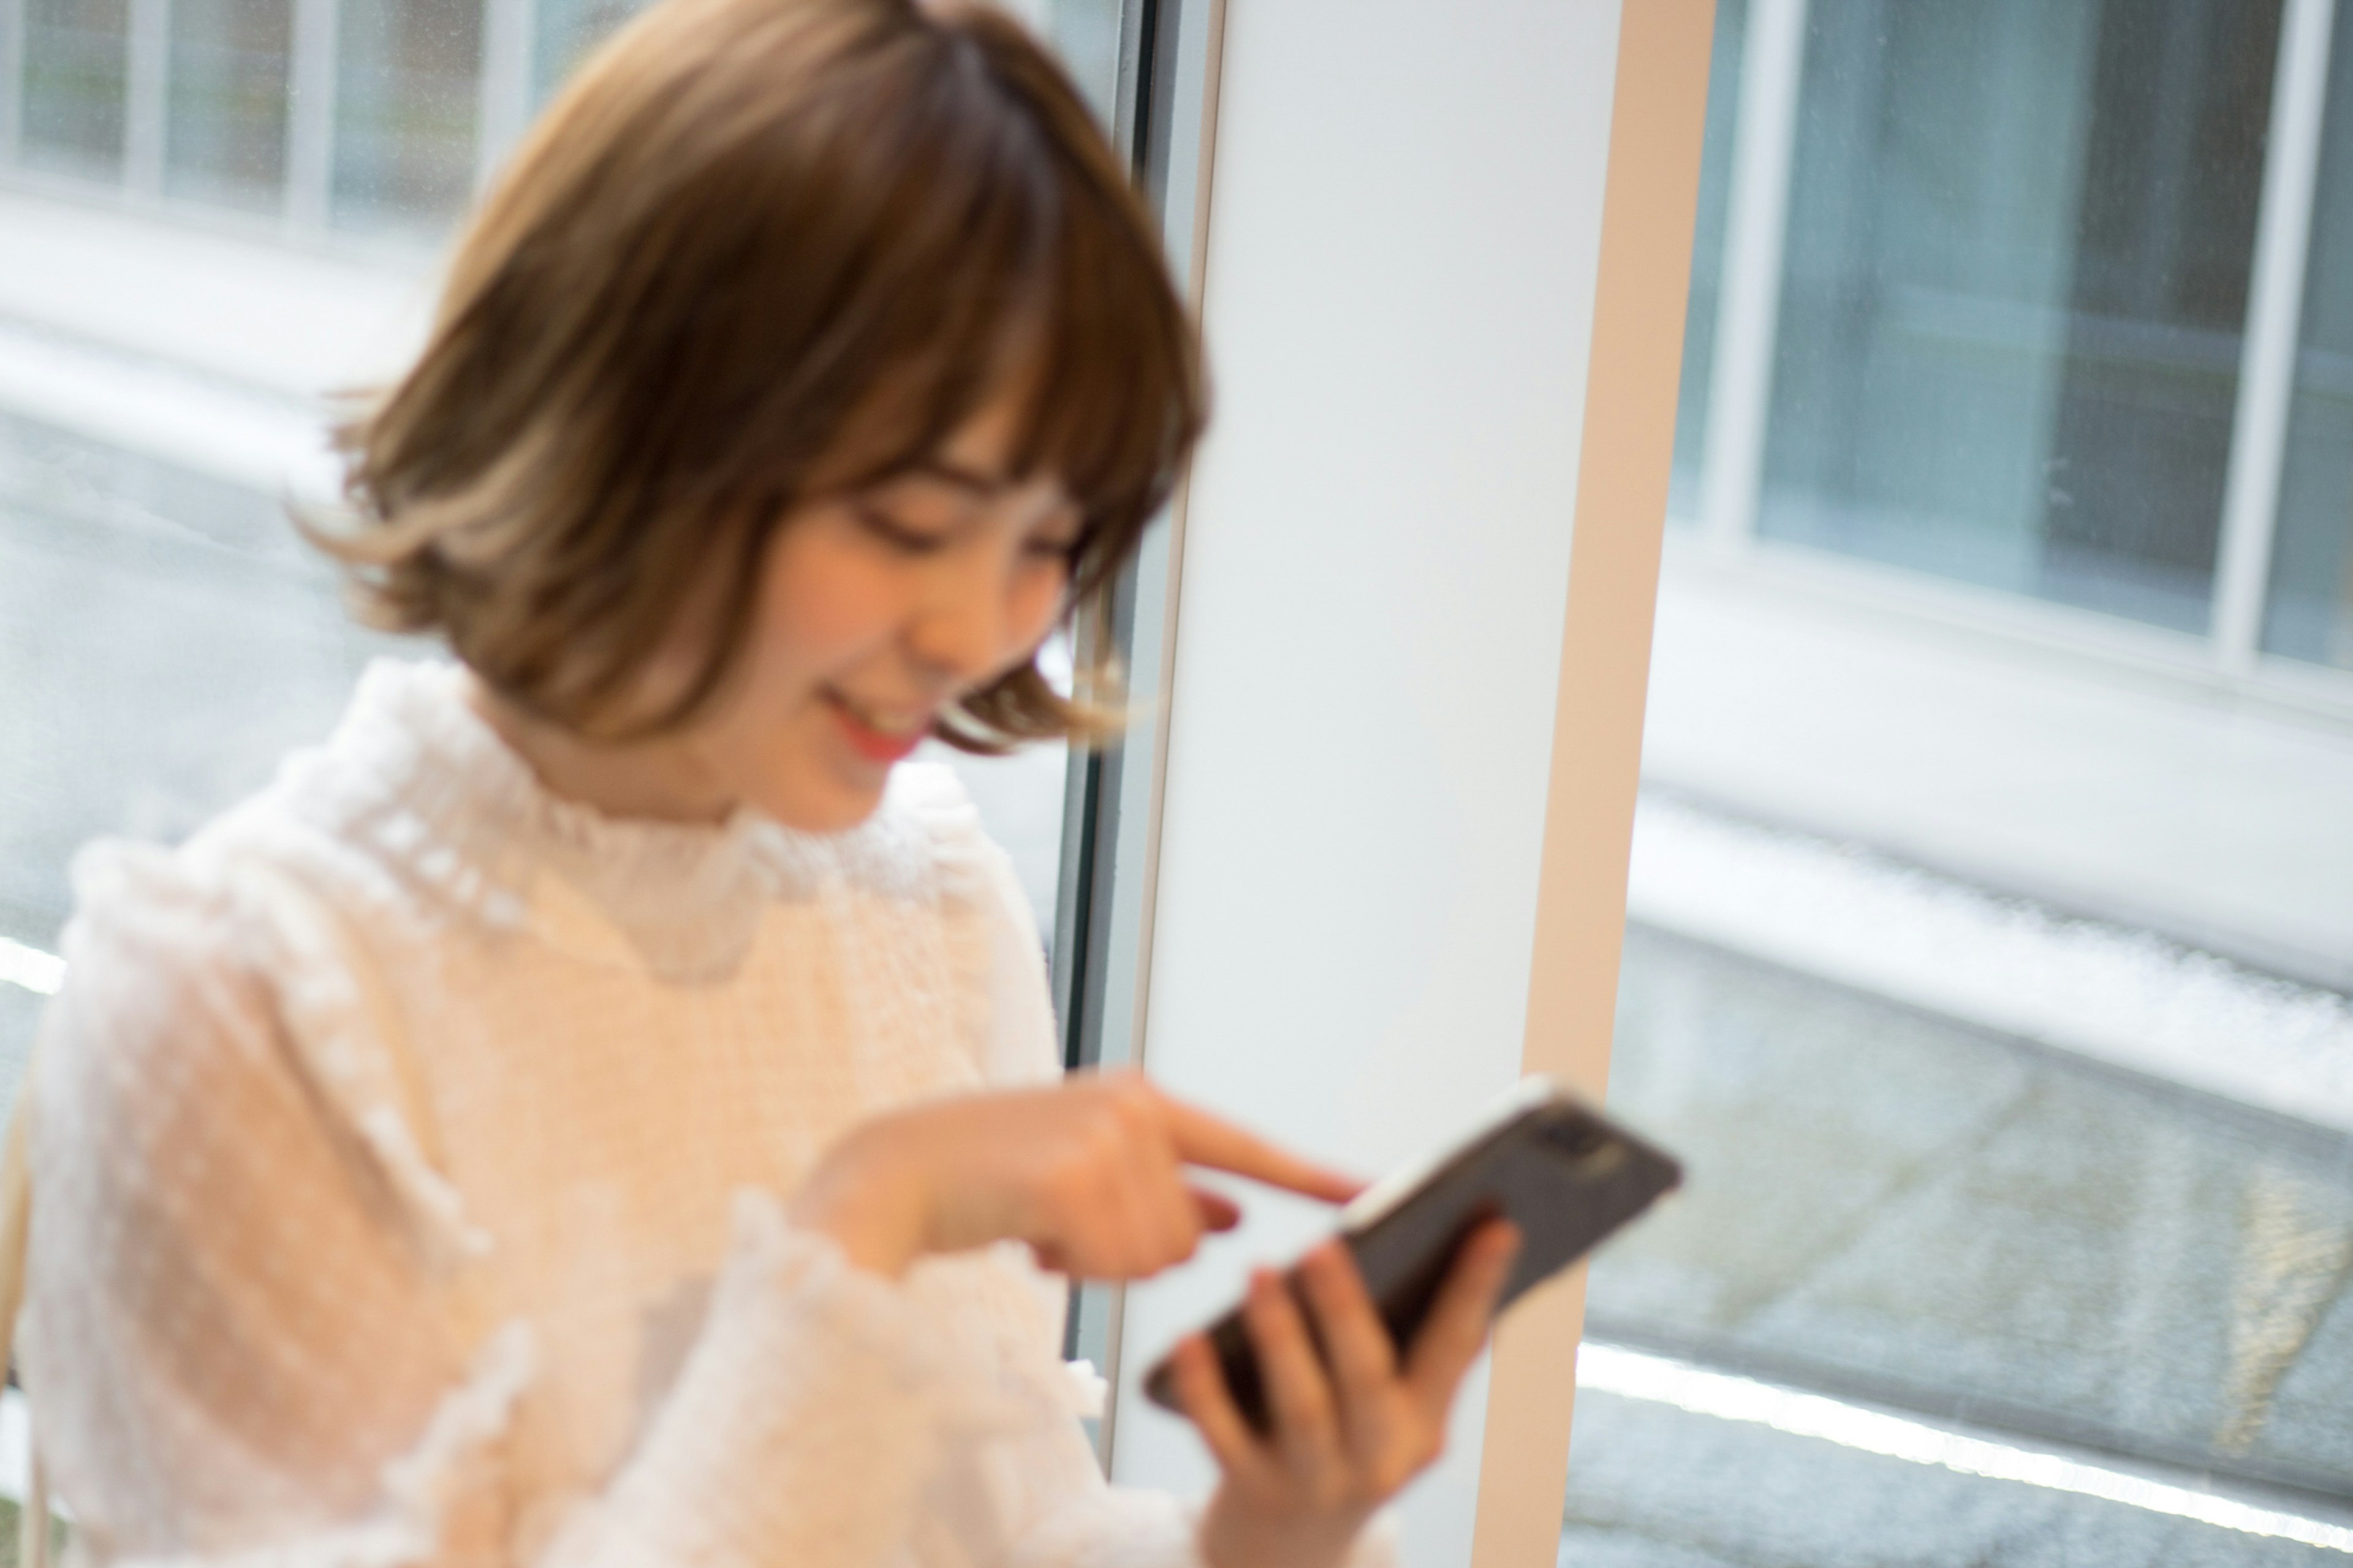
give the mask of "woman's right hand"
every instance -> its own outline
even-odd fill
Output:
[[[1193,1256],[1203,1231],[1229,1229],[1240,1216],[1230,1201],[1190,1184],[1187,1167],[1224,1170],[1327,1202],[1345,1202],[1362,1184],[1291,1154],[1233,1125],[1163,1093],[1136,1073],[1076,1076],[1053,1088],[961,1096],[887,1112],[858,1126],[822,1159],[792,1204],[796,1222],[831,1235],[853,1263],[895,1278],[920,1255],[970,1249],[1009,1238],[1028,1242],[1044,1267],[1082,1279],[1142,1279]]]

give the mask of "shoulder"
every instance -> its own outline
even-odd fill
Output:
[[[193,994],[250,984],[271,967],[264,877],[247,855],[224,853],[225,847],[209,830],[178,848],[112,840],[93,842],[74,858],[71,875],[75,904],[61,942],[67,974],[58,1000],[61,1006],[85,1006],[91,1002],[169,1004],[194,1000]]]
[[[236,880],[207,873],[183,850],[101,841],[82,851],[73,866],[77,907],[61,942],[65,978],[42,1018],[32,1091],[38,1098],[37,1151],[45,1185],[53,1185],[71,1169],[100,1173],[154,1168],[189,1142],[206,1143],[203,1128],[226,1121],[250,1126],[269,1119],[264,1107],[290,1098],[278,1051],[280,1026],[268,925]]]
[[[177,850],[102,842],[83,851],[74,866],[78,909],[65,933],[66,978],[44,1017],[38,1040],[37,1159],[52,1183],[72,1166],[127,1174],[179,1171],[171,1183],[185,1193],[240,1181],[301,1155],[319,1171],[338,1171],[435,1256],[464,1255],[480,1244],[455,1195],[419,1140],[417,1113],[396,1046],[400,1026],[367,978],[375,964],[354,947],[354,931],[294,866],[207,831]]]
[[[73,862],[75,909],[61,942],[66,973],[43,1035],[70,1034],[72,1054],[86,1064],[176,1080],[210,1056],[254,1056],[252,1036],[274,1032],[299,954],[290,947],[289,933],[319,922],[292,900],[315,908],[315,900],[296,890],[296,874],[210,828],[178,849],[104,840],[86,847]]]
[[[227,967],[269,968],[271,932],[331,909],[343,925],[397,921],[414,913],[421,901],[393,846],[353,801],[353,776],[372,776],[381,793],[394,769],[379,752],[360,748],[370,696],[406,679],[415,682],[434,673],[380,661],[369,670],[332,737],[288,752],[268,784],[216,815],[177,847],[102,838],[80,849],[70,870],[74,913],[63,940],[71,975],[76,945],[89,947],[90,961],[111,962],[128,942],[143,960],[216,972]]]
[[[119,995],[122,981],[134,978],[153,985],[187,986],[205,982],[259,983],[294,978],[288,972],[332,949],[316,939],[368,924],[371,911],[390,920],[397,906],[371,855],[290,809],[275,786],[217,816],[182,845],[171,847],[119,840],[97,840],[77,854],[70,871],[75,910],[62,938],[67,995],[90,993],[101,979]]]

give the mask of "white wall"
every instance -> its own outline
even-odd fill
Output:
[[[1381,1169],[1467,1117],[1516,1078],[1521,1059],[1611,108],[1618,0],[1230,0],[1225,35],[1203,309],[1219,407],[1197,468],[1186,526],[1145,1051],[1165,1085],[1362,1170]],[[1231,1298],[1247,1256],[1288,1255],[1318,1217],[1264,1203],[1251,1227],[1176,1278],[1129,1295],[1113,1465],[1121,1481],[1201,1489],[1210,1472],[1188,1429],[1147,1407],[1132,1384],[1176,1335]],[[1432,1566],[1469,1562],[1482,1390],[1472,1391],[1449,1461],[1410,1497],[1408,1560]]]

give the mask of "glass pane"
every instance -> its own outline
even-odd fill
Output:
[[[1704,134],[1669,500],[1670,522],[1688,522],[1697,516],[1717,311],[1729,203],[1731,165],[1748,5],[1746,0],[1719,0],[1715,12]]]
[[[1687,1192],[1607,1247],[1591,1270],[1563,1543],[1563,1568],[2127,1568],[2343,1563],[2353,1528],[2353,967],[2346,966],[2353,725],[2217,708],[2203,685],[2158,681],[1913,612],[1917,601],[1879,574],[1843,574],[1838,596],[1671,555],[1662,580],[1609,1087],[1611,1107],[1687,1158]],[[1788,541],[2195,632],[2207,626],[2282,7],[2217,0],[1808,0],[1760,530]],[[2339,13],[2267,647],[2353,664],[2353,33]],[[1690,486],[1708,387],[1687,348],[1676,460]],[[1694,266],[1694,325],[1714,311]]]
[[[129,0],[25,0],[25,70],[21,128],[23,158],[26,164],[94,177],[111,177],[120,173],[125,143]]]
[[[1760,529],[1767,534],[2192,631],[2207,626],[2280,10],[2277,0],[2000,0],[1963,6],[1831,0],[1812,7],[1807,42]]]
[[[2353,1243],[2353,1142],[1947,1020],[1660,933],[1638,931],[1630,943],[1611,1079],[1612,1103],[1702,1156],[1710,1174],[1679,1207],[1629,1236],[1596,1277],[1590,1331],[1937,1415],[1959,1413],[2023,1433],[2353,1495],[2353,1411],[2327,1392],[2353,1386],[2353,1321],[2327,1321]],[[2249,1318],[2268,1248],[2285,1253],[2310,1247],[2313,1299]]]
[[[464,210],[473,185],[482,17],[480,0],[343,0],[340,21],[333,193],[337,226],[363,229],[404,229],[438,235]]]
[[[0,936],[52,953],[69,903],[68,868],[75,848],[108,833],[173,841],[266,781],[282,753],[326,733],[366,657],[398,645],[353,627],[327,568],[293,535],[280,500],[15,416],[0,416]],[[0,1011],[0,1061],[22,1051],[34,1010],[21,1002]]]
[[[600,41],[644,5],[648,0],[536,0],[535,17],[536,39],[533,82],[535,103],[543,103]]]
[[[171,12],[166,167],[166,190],[199,199],[268,209],[279,204],[285,173],[292,16],[291,0],[174,0]]]
[[[2310,1546],[2238,1536],[2132,1501],[2041,1490],[2018,1478],[2072,1463],[2324,1523],[2353,1515],[2353,1152],[2330,1053],[2353,1042],[2353,1008],[2344,997],[2258,974],[2129,931],[2050,917],[2003,894],[1917,873],[1839,843],[1768,831],[1647,795],[1637,839],[1727,890],[1707,915],[1729,943],[1630,924],[1609,1083],[1611,1107],[1689,1157],[1683,1198],[1612,1243],[1592,1271],[1586,1331],[1603,1350],[1579,1394],[1564,1563],[1821,1564],[2307,1563],[2340,1561]],[[2007,983],[2047,994],[2054,977],[2130,1008],[2083,954],[2128,955],[2131,982],[2155,994],[2230,1001],[2212,1035],[2262,1058],[2332,1109],[2285,1116],[2147,1058],[2132,1069],[2084,1050],[2062,1029],[2034,1041],[1740,949],[1741,907],[1847,933],[1860,963],[1926,942],[1962,960],[1949,995],[1971,1006],[1969,947],[1990,933],[2012,963]],[[1976,1443],[1980,1453],[1938,1470],[1937,1443]],[[1910,1425],[1891,1450],[1887,1417]]]
[[[2265,651],[2353,669],[2353,31],[2341,16],[2335,28],[2321,160],[2316,193],[2291,422],[2284,460],[2263,644]]]
[[[1116,110],[1122,0],[1049,0],[1047,34],[1064,64],[1088,99],[1102,123],[1111,125]]]

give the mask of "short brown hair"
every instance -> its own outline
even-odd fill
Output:
[[[1205,416],[1196,342],[1146,213],[1068,79],[1017,23],[967,0],[662,0],[607,43],[544,115],[459,245],[429,342],[411,372],[341,434],[355,521],[311,533],[352,572],[366,618],[396,630],[438,631],[493,690],[534,714],[607,739],[649,734],[687,723],[722,690],[749,631],[761,553],[780,516],[807,497],[877,480],[926,458],[1016,372],[1029,390],[1014,477],[1058,475],[1084,515],[1072,599],[1103,593],[1167,493]],[[943,739],[978,751],[1087,729],[1087,712],[1060,700],[1030,664],[969,697],[940,723]],[[691,604],[711,605],[694,678],[655,714],[615,713]]]

